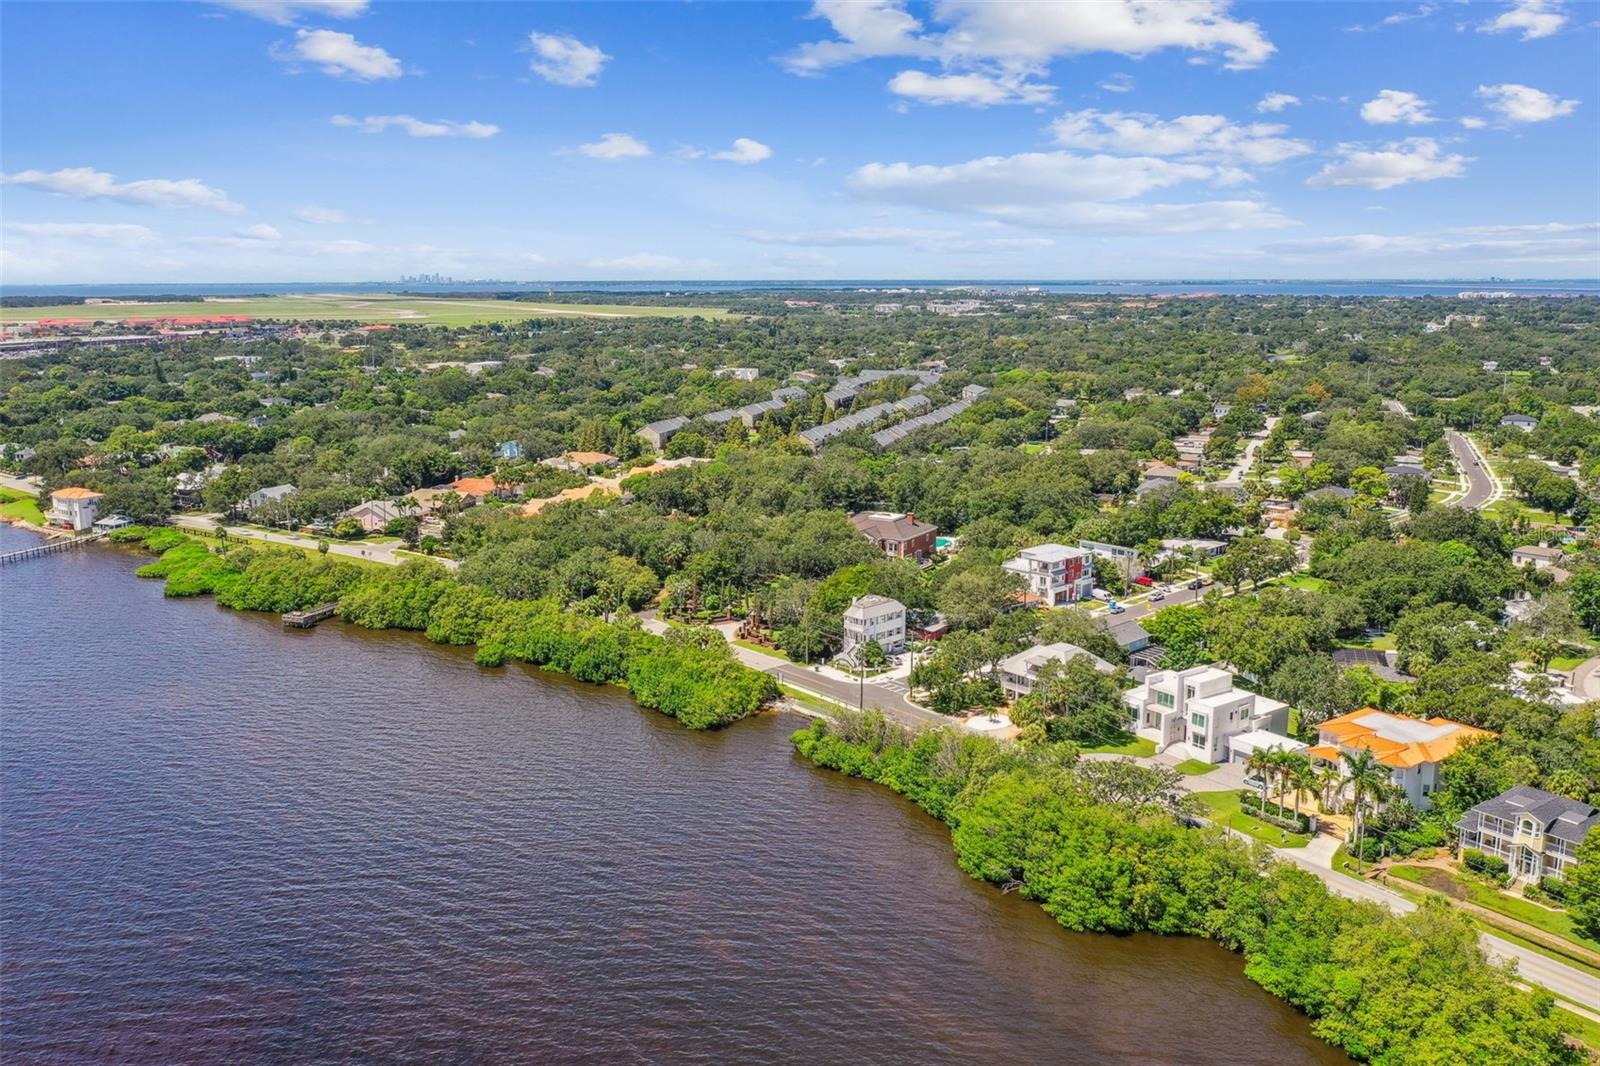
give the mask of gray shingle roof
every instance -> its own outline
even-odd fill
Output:
[[[1476,827],[1476,815],[1486,815],[1514,822],[1521,817],[1531,816],[1540,824],[1545,835],[1577,844],[1582,842],[1590,830],[1600,823],[1600,810],[1588,803],[1571,799],[1528,786],[1517,786],[1470,809],[1461,824],[1463,828]]]

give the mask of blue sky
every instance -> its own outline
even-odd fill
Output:
[[[3,3],[0,57],[0,279],[13,284],[128,281],[373,280],[420,272],[509,279],[924,278],[1594,277],[1600,274],[1600,6],[1547,0],[1483,3],[986,2],[472,4],[241,0],[227,3]]]

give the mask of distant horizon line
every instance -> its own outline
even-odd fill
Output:
[[[1568,276],[1474,277],[1373,275],[1367,276],[1313,277],[1269,276],[1240,278],[1172,277],[1007,278],[949,277],[848,277],[776,278],[742,277],[716,278],[584,278],[521,280],[467,278],[436,282],[408,281],[395,279],[319,280],[256,279],[244,281],[128,281],[0,283],[0,294],[25,290],[107,288],[199,287],[210,288],[262,286],[422,286],[437,288],[459,285],[529,288],[543,286],[620,285],[668,287],[699,284],[807,287],[824,285],[921,286],[1167,285],[1364,284],[1430,284],[1521,285],[1537,283],[1600,284],[1600,275]]]

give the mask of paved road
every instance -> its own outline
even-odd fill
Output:
[[[1474,444],[1465,435],[1452,431],[1447,431],[1445,437],[1459,469],[1464,472],[1469,481],[1468,491],[1450,505],[1470,509],[1481,509],[1501,497],[1500,486],[1490,473],[1486,463]]]
[[[1515,963],[1519,975],[1524,981],[1544,987],[1593,1011],[1600,1012],[1600,980],[1580,970],[1486,932],[1479,938],[1490,957],[1506,963]],[[1417,908],[1412,901],[1372,881],[1354,878],[1334,870],[1327,864],[1327,858],[1309,847],[1304,849],[1274,849],[1274,854],[1315,874],[1336,894],[1377,903],[1403,915]]]
[[[878,708],[887,716],[905,725],[916,726],[953,724],[951,719],[910,703],[902,692],[879,684],[843,681],[799,665],[733,643],[730,650],[744,664],[772,675],[784,684],[811,692],[850,707],[855,707],[863,703],[866,708]]]
[[[404,545],[398,542],[378,544],[356,543],[345,543],[329,540],[329,554],[391,565],[395,565],[417,556],[399,553],[396,549],[403,549]],[[302,535],[271,532],[234,526],[228,526],[227,531],[230,538],[279,544],[300,548],[315,547],[318,538]],[[198,515],[180,515],[175,520],[176,527],[214,533],[220,526],[214,516]],[[435,559],[446,568],[454,569],[459,565],[455,560]]]
[[[18,491],[31,496],[38,496],[41,490],[37,477],[24,478],[11,475],[0,474],[0,486]]]

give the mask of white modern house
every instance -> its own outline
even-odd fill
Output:
[[[1024,578],[1031,594],[1038,597],[1048,608],[1090,599],[1094,583],[1094,553],[1085,548],[1048,543],[1023,549],[1017,557],[1005,562],[1003,568]]]
[[[92,529],[98,517],[98,508],[105,495],[83,487],[68,487],[56,491],[50,496],[51,506],[45,517],[46,524],[52,527],[69,529],[75,532],[81,532]]]
[[[1231,739],[1240,735],[1264,732],[1278,735],[1285,746],[1297,743],[1287,736],[1288,705],[1235,687],[1235,674],[1209,665],[1179,671],[1165,670],[1150,674],[1143,683],[1123,694],[1131,711],[1133,732],[1154,741],[1162,752],[1176,747],[1186,757],[1210,763],[1232,762]]]
[[[1079,656],[1086,656],[1098,671],[1109,674],[1116,671],[1114,665],[1076,645],[1064,642],[1059,642],[1029,648],[1001,660],[998,664],[998,678],[1009,700],[1013,701],[1031,692],[1043,668],[1051,662],[1069,662]]]
[[[855,597],[843,616],[843,641],[842,654],[848,657],[858,648],[870,641],[876,641],[886,654],[897,654],[905,648],[906,620],[906,609],[898,600],[877,595]]]

